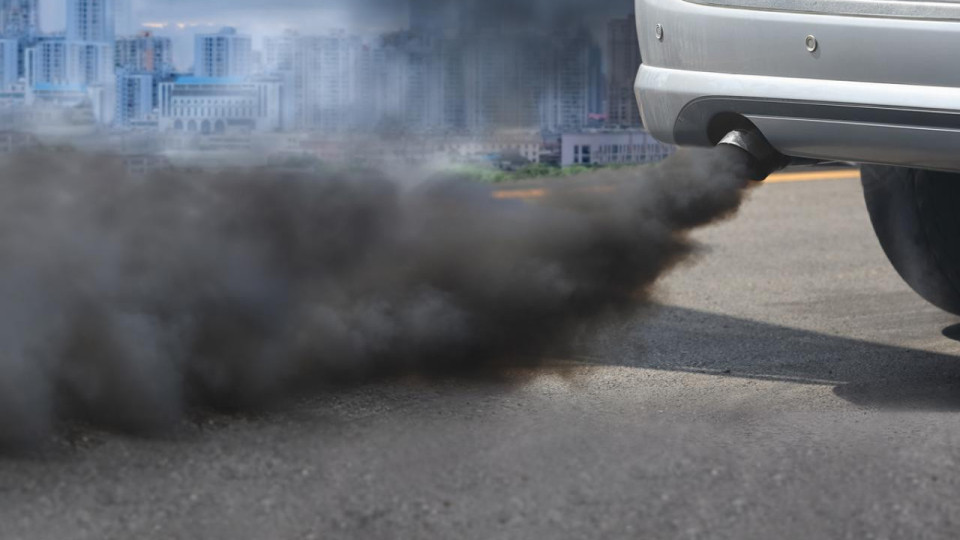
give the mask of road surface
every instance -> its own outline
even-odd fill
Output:
[[[0,539],[159,539],[682,538],[952,538],[960,528],[960,345],[955,341],[957,320],[925,304],[903,284],[888,265],[870,229],[857,180],[848,171],[827,178],[785,179],[756,189],[738,218],[695,234],[703,254],[662,281],[656,309],[590,339],[568,373],[544,375],[519,388],[494,383],[392,384],[318,398],[291,408],[252,417],[207,417],[164,439],[141,439],[84,432],[75,444],[38,457],[0,460]]]

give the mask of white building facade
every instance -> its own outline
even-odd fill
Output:
[[[561,166],[584,165],[641,164],[661,161],[673,153],[675,148],[659,142],[644,130],[624,130],[620,131],[604,131],[563,134],[561,138]]]
[[[283,128],[281,105],[281,83],[276,80],[249,80],[238,78],[191,77],[180,77],[172,82],[159,83],[159,114],[158,123],[160,131],[202,134],[206,135],[221,134],[278,131]]]

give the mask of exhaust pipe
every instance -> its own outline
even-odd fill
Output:
[[[757,181],[762,181],[774,172],[784,168],[792,162],[791,158],[780,153],[768,142],[758,130],[752,129],[738,129],[730,132],[719,141],[718,146],[735,147],[747,155],[748,161],[748,178]]]

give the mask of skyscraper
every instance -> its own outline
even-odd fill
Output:
[[[107,43],[113,44],[115,34],[113,0],[67,0],[67,17],[66,40],[73,41]]]
[[[543,46],[543,36],[498,29],[483,30],[467,36],[461,51],[464,113],[464,128],[474,134],[504,129],[537,129],[540,124],[540,105],[544,87],[545,59],[548,53]]]
[[[145,31],[137,35],[117,38],[115,48],[115,61],[117,66],[128,70],[141,71],[155,73],[169,72],[173,70],[172,41],[169,37],[154,36],[151,32]]]
[[[151,119],[154,111],[159,104],[158,82],[173,72],[172,47],[172,40],[167,37],[154,36],[151,32],[142,32],[135,36],[120,37],[116,40],[115,55],[115,63],[117,67],[116,82],[116,107],[115,122],[121,125],[127,125]]]
[[[18,56],[19,58],[19,41],[15,39],[6,39],[0,38],[0,92],[4,91],[18,81],[19,77]]]
[[[264,67],[267,72],[290,71],[293,66],[295,49],[296,43],[299,37],[298,33],[292,30],[288,30],[279,36],[268,36],[264,38],[263,44],[264,60],[263,58]]]
[[[103,84],[112,84],[115,69],[114,54],[114,44],[103,42],[81,42],[68,40],[66,44],[67,56],[67,77],[69,83],[84,86]]]
[[[194,62],[194,76],[199,77],[223,78],[244,77],[250,74],[253,60],[252,49],[252,40],[250,36],[238,34],[235,28],[226,27],[216,34],[198,34],[195,39]]]
[[[8,38],[19,38],[35,34],[39,31],[39,15],[38,0],[0,0],[0,36]]]
[[[372,91],[373,57],[377,52],[358,38],[340,33],[319,36],[303,36],[295,39],[292,75],[293,88],[292,97],[295,104],[295,125],[298,129],[340,132],[352,129],[373,111],[370,101],[364,99],[365,92]]]
[[[111,122],[115,108],[114,103],[114,17],[112,0],[66,0],[66,29],[64,36],[37,36],[25,53],[25,74],[28,88],[27,102],[38,100],[76,104],[88,101],[92,106],[92,113],[98,122],[106,124]]]
[[[153,114],[157,104],[157,86],[155,77],[152,73],[136,72],[119,69],[116,78],[116,109],[114,120],[118,125],[127,125],[150,118]]]
[[[623,127],[638,127],[642,125],[638,106],[633,89],[634,82],[641,63],[641,56],[634,15],[631,14],[625,18],[612,20],[608,25],[608,76],[609,80],[607,112],[609,125]]]
[[[38,0],[0,0],[0,38],[17,40],[17,50],[14,56],[17,64],[16,74],[7,73],[6,76],[19,78],[25,75],[25,51],[32,45],[34,40],[39,34],[39,13]],[[8,48],[4,61],[9,62],[11,53]]]
[[[66,61],[67,60],[66,43],[62,37],[42,37],[28,52],[26,62],[28,66],[27,82],[30,86],[45,85],[64,85],[68,84]]]
[[[545,48],[547,55],[544,66],[544,86],[540,104],[541,120],[541,129],[551,132],[576,131],[586,127],[590,113],[599,112],[596,104],[600,73],[602,69],[599,47],[590,33],[584,26],[565,35],[556,36],[552,41],[544,41],[550,46]]]
[[[382,65],[376,68],[377,81],[375,86],[379,94],[374,98],[379,108],[380,123],[417,131],[439,131],[452,123],[445,115],[444,105],[447,99],[445,93],[447,89],[444,56],[449,53],[445,48],[444,40],[436,35],[413,32],[402,32],[382,36]]]

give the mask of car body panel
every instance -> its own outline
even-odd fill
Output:
[[[953,155],[960,126],[960,71],[955,57],[960,49],[960,21],[866,17],[758,10],[702,4],[685,0],[637,0],[638,28],[644,61],[637,78],[636,89],[646,127],[658,138],[668,143],[710,145],[718,141],[706,132],[718,113],[734,113],[750,119],[779,151],[795,156],[960,170],[960,156]],[[811,119],[804,103],[830,105]],[[702,100],[728,104],[726,109],[695,107]],[[808,51],[806,36],[816,36],[817,50]],[[870,151],[866,145],[884,141],[883,151]],[[928,146],[938,136],[949,142]],[[662,39],[657,39],[657,24],[662,27]],[[739,3],[755,0],[728,0]]]
[[[700,4],[727,7],[805,13],[877,17],[886,17],[924,19],[960,20],[960,0],[928,0],[924,1],[902,0],[686,0]]]

